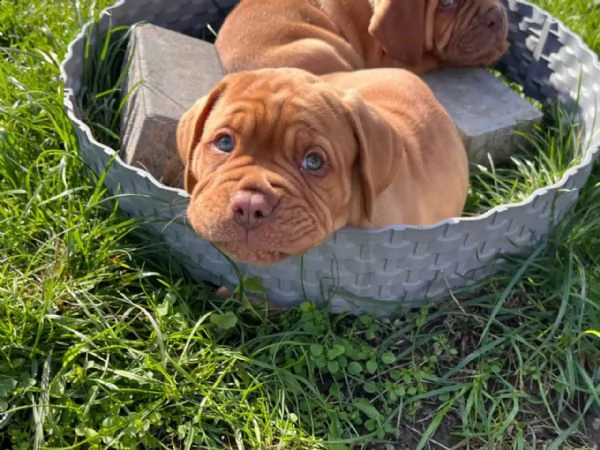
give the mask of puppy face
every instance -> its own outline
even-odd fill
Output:
[[[429,21],[432,32],[426,31],[426,45],[445,65],[466,66],[487,66],[498,60],[508,49],[507,33],[508,29],[508,20],[505,9],[499,0],[431,0],[426,13],[434,18],[426,18],[426,29]]]
[[[298,69],[266,69],[227,75],[211,92],[186,112],[180,121],[177,132],[178,149],[186,167],[185,181],[186,189],[191,195],[187,216],[194,230],[237,261],[259,264],[271,264],[293,255],[301,254],[319,244],[333,232],[346,224],[354,185],[361,182],[356,169],[360,151],[352,118],[342,94],[312,75]]]
[[[508,50],[507,33],[508,18],[500,0],[370,0],[373,11],[368,30],[381,44],[391,57],[410,67],[418,67],[425,53],[430,51],[443,66],[487,66],[499,59]]]

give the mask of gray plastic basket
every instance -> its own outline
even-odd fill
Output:
[[[595,120],[600,90],[600,68],[597,57],[579,38],[546,12],[523,0],[506,0],[509,13],[511,48],[498,66],[508,78],[524,86],[525,94],[543,102],[558,99],[563,106],[577,111],[586,147],[582,162],[569,170],[557,184],[538,190],[523,202],[497,207],[478,217],[453,219],[428,227],[399,226],[376,230],[342,229],[310,253],[267,268],[242,264],[238,266],[243,275],[261,277],[270,300],[283,305],[296,304],[305,299],[316,302],[331,300],[331,310],[381,312],[392,308],[417,306],[454,288],[480,280],[496,270],[503,254],[521,252],[539,242],[576,201],[579,191],[589,177],[593,160],[600,146]],[[238,274],[229,261],[211,245],[196,235],[182,219],[189,199],[186,192],[161,185],[149,173],[126,164],[115,155],[115,150],[98,142],[82,119],[81,102],[84,56],[87,32],[94,26],[99,33],[90,33],[92,44],[111,27],[146,22],[195,36],[206,23],[218,24],[237,1],[231,0],[122,0],[103,12],[97,22],[89,22],[71,44],[60,70],[65,84],[64,105],[76,132],[84,160],[98,174],[108,167],[105,184],[111,192],[121,194],[119,206],[125,213],[146,219],[175,252],[194,278],[230,287],[238,283]]]

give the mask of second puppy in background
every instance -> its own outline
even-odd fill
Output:
[[[318,75],[328,73],[373,68],[405,68],[420,75],[438,69],[452,67],[485,67],[497,61],[507,50],[507,16],[500,0],[242,0],[230,13],[219,31],[215,44],[225,70],[231,72],[272,67],[294,67],[303,69]]]

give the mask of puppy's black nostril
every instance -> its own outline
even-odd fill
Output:
[[[256,212],[255,210],[254,217],[257,219],[263,218],[264,216],[262,212],[263,211],[258,210]]]
[[[502,21],[502,13],[496,10],[492,10],[485,14],[481,20],[483,25],[490,29],[497,28]]]
[[[234,208],[234,214],[241,216],[245,215],[244,214],[244,209],[240,207],[236,207],[238,208]]]

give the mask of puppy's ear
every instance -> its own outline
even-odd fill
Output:
[[[373,218],[374,209],[377,196],[390,186],[400,166],[404,152],[404,144],[401,136],[379,113],[368,106],[357,92],[349,92],[344,99],[347,107],[358,147],[358,162],[363,202],[363,209],[365,216],[371,222]]]
[[[377,39],[391,57],[411,67],[418,66],[423,56],[425,40],[425,0],[375,0],[371,1],[373,12],[368,29],[369,33]]]
[[[197,182],[197,180],[193,172],[192,162],[196,148],[202,137],[205,123],[216,102],[225,88],[224,84],[220,84],[213,89],[209,94],[199,99],[183,114],[178,123],[176,134],[177,149],[181,160],[184,165],[184,189],[190,194]]]

